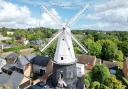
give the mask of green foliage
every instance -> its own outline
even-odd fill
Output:
[[[82,52],[80,48],[78,47],[74,47],[74,50],[76,54],[82,54]]]
[[[94,81],[93,83],[92,81],[91,88],[94,89],[99,89],[100,87],[100,83],[98,81]]]
[[[89,88],[90,84],[89,80],[85,79],[84,81],[86,89],[87,88]]]
[[[42,54],[42,55],[47,56],[53,59],[54,57],[54,56],[56,49],[56,43],[52,43],[49,48],[45,50]]]
[[[115,76],[110,76],[109,78],[104,81],[104,84],[109,87],[113,89],[125,89],[125,87],[122,83],[121,81],[117,80]]]
[[[15,46],[17,47],[3,49],[4,52],[14,51],[18,52],[22,49],[29,48],[26,46],[21,46],[23,45],[19,46]]]
[[[122,51],[118,50],[115,54],[114,60],[115,59],[117,61],[124,61],[123,55]]]
[[[100,43],[102,45],[101,58],[102,59],[106,60],[113,61],[115,54],[118,49],[116,44],[110,40],[101,40],[97,42]]]
[[[88,80],[89,80],[90,84],[93,80],[92,79],[92,72],[90,72],[86,74],[85,78]]]
[[[128,41],[123,41],[119,43],[118,46],[121,51],[122,49],[123,54],[126,56],[128,56]]]
[[[122,77],[122,79],[124,83],[127,87],[128,89],[128,80],[124,77]]]
[[[102,47],[98,42],[87,42],[87,47],[89,51],[89,54],[97,57],[100,58]]]
[[[110,88],[107,86],[103,84],[101,84],[99,89],[113,89],[115,88]]]
[[[93,81],[97,81],[101,83],[105,81],[110,75],[109,69],[105,66],[103,65],[95,65],[92,70],[92,77]]]

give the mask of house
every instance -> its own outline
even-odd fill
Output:
[[[19,55],[20,54],[14,52],[10,54],[5,57],[5,58],[7,62],[7,64],[15,64],[17,59]]]
[[[5,59],[0,57],[0,74],[2,71],[1,67],[2,68],[5,64],[6,66],[6,60]]]
[[[103,60],[103,64],[107,67],[108,67],[111,74],[116,74],[116,70],[118,69],[118,63],[116,62],[104,61]]]
[[[8,37],[3,37],[1,34],[0,37],[0,45],[1,43],[0,48],[0,52],[2,52],[4,48],[4,46],[2,42],[3,41],[10,40],[12,38]]]
[[[40,39],[35,39],[37,40],[32,40],[28,41],[31,43],[29,44],[36,45],[40,46],[45,43]]]
[[[4,49],[8,48],[12,48],[13,46],[13,45],[5,43],[0,43],[0,47],[2,47]]]
[[[92,66],[95,66],[96,61],[96,57],[95,56],[85,55],[78,55],[77,58],[78,59],[77,63],[84,64],[86,70],[90,70],[94,67]]]
[[[16,36],[15,39],[17,42],[18,43],[25,45],[27,45],[29,43],[29,39],[28,41],[25,37],[20,36]]]
[[[37,56],[32,59],[31,60],[33,70],[31,70],[35,73],[40,75],[41,76],[45,74],[45,73],[49,74],[52,73],[52,62],[49,57],[39,56]]]
[[[128,79],[128,56],[125,61],[123,63],[123,72],[124,76]]]

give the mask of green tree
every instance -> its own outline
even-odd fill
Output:
[[[115,59],[117,61],[124,61],[123,55],[122,51],[118,50],[115,54],[114,60]]]
[[[100,43],[102,46],[101,55],[101,59],[112,61],[113,61],[115,54],[118,49],[116,44],[110,40],[101,40],[97,42]]]
[[[109,78],[104,81],[104,84],[112,89],[125,89],[125,87],[122,83],[121,81],[117,80],[115,76],[110,76]]]
[[[93,81],[97,81],[101,83],[105,81],[110,75],[109,69],[105,66],[103,65],[95,65],[92,70],[92,77]]]
[[[123,41],[119,43],[118,46],[121,51],[122,49],[122,51],[124,55],[124,56],[128,56],[128,41]]]
[[[89,51],[89,54],[95,56],[99,58],[101,54],[102,46],[97,42],[89,42],[91,43],[87,43],[87,47]]]

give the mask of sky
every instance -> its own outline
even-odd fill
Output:
[[[128,0],[0,0],[0,27],[17,28],[22,28],[41,27],[60,28],[60,26],[52,19],[51,18],[42,7],[41,5],[43,5],[47,6],[49,12],[53,14],[61,23],[62,24],[63,22],[63,24],[71,21],[71,20],[78,12],[82,10],[82,8],[86,7],[86,9],[79,17],[79,19],[69,26],[72,29],[85,29],[102,30],[113,31],[117,30],[122,31],[128,31]]]

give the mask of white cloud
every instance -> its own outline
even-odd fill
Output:
[[[96,24],[84,25],[86,27],[92,28],[90,27],[97,29],[102,28],[100,29],[116,30],[128,30],[128,0],[110,0],[108,1],[103,3],[99,5],[95,5],[94,8],[94,13],[88,14],[86,17],[86,19],[93,20],[97,23]]]
[[[39,18],[32,17],[32,14],[30,10],[27,6],[19,6],[12,3],[4,0],[0,0],[0,27],[5,27],[18,28],[22,28],[35,27],[39,26],[39,22],[40,22],[40,26],[44,26],[55,27],[56,25],[45,12],[43,12],[41,17]],[[54,13],[59,19],[60,17],[54,8],[53,9],[52,7],[51,12]]]

